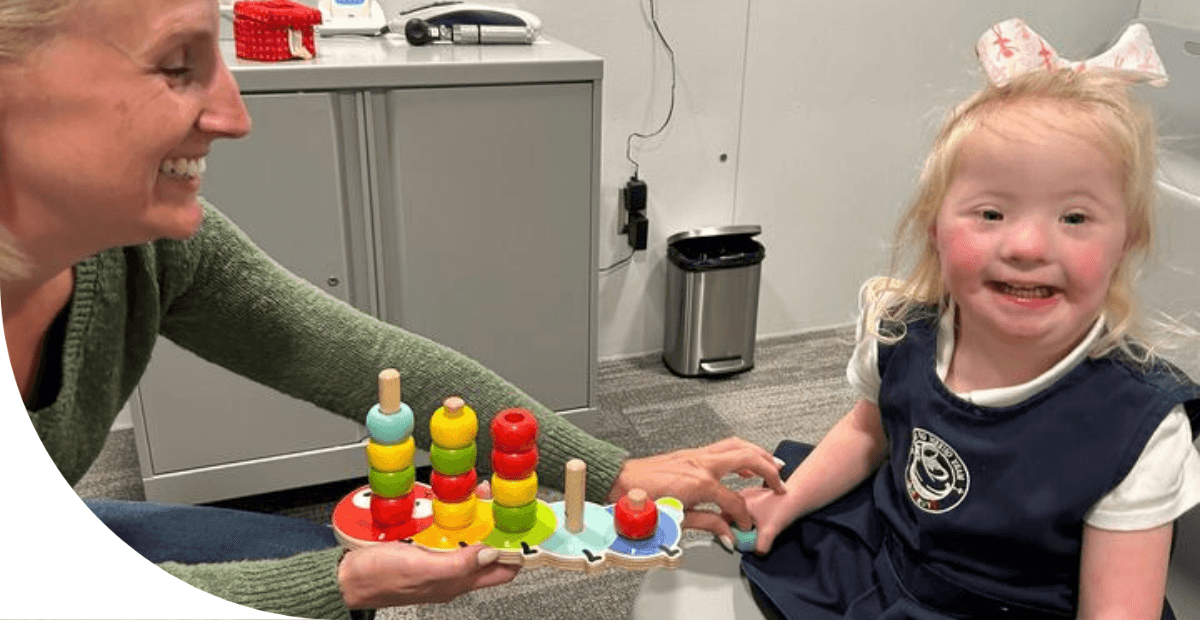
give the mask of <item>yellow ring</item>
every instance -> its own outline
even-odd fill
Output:
[[[494,502],[507,507],[521,507],[535,500],[538,487],[538,481],[536,473],[532,473],[529,477],[518,480],[510,480],[502,478],[494,474],[491,479],[491,490]]]
[[[369,466],[381,472],[396,472],[413,465],[415,446],[414,439],[410,436],[406,441],[393,445],[387,445],[379,444],[372,440],[367,443],[366,450]]]
[[[447,449],[455,449],[464,448],[475,441],[478,431],[478,421],[475,412],[468,406],[464,405],[455,417],[448,415],[444,406],[435,411],[430,422],[430,429],[433,443]]]
[[[433,517],[436,524],[445,529],[460,529],[472,523],[476,515],[476,496],[472,493],[465,501],[454,503],[445,503],[437,499],[433,500]]]

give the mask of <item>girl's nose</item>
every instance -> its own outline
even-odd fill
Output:
[[[1002,258],[1008,261],[1021,264],[1035,264],[1044,262],[1048,260],[1053,250],[1053,243],[1050,232],[1043,223],[1030,219],[1013,223],[1008,229],[1003,238],[1001,250]]]
[[[224,61],[219,61],[207,104],[198,121],[198,128],[205,133],[227,138],[240,138],[250,133],[251,121],[235,80]]]

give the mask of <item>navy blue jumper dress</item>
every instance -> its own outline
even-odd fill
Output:
[[[876,474],[837,501],[797,521],[780,534],[768,556],[744,555],[742,567],[764,609],[781,617],[803,619],[1074,618],[1076,609],[1082,536],[1086,512],[1129,473],[1155,429],[1176,405],[1184,403],[1194,432],[1200,428],[1200,387],[1165,362],[1146,370],[1121,360],[1117,355],[1085,360],[1047,389],[1014,406],[981,408],[952,394],[935,374],[937,319],[908,323],[906,336],[893,346],[879,345],[879,405],[891,452]],[[808,449],[787,441],[779,451],[796,464]]]

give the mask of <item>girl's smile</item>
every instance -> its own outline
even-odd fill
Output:
[[[992,282],[988,285],[1009,303],[1031,310],[1048,308],[1058,303],[1058,298],[1056,289],[1046,286],[1037,286],[1015,285],[1003,282]]]

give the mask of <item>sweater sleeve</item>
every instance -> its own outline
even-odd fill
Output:
[[[592,437],[477,362],[446,347],[366,315],[287,271],[259,250],[235,225],[210,206],[202,229],[189,243],[191,274],[187,287],[169,296],[161,333],[187,350],[236,373],[361,423],[376,399],[377,372],[390,366],[401,371],[404,399],[418,417],[413,436],[424,450],[431,444],[427,420],[446,397],[458,394],[478,413],[483,430],[496,412],[509,407],[526,407],[537,416],[540,426],[538,475],[542,484],[562,489],[565,462],[579,457],[588,463],[587,497],[601,503],[618,476],[626,451]],[[478,437],[479,454],[491,453],[490,434],[481,431]],[[488,459],[479,459],[479,470],[485,473],[490,467]]]
[[[337,620],[349,618],[349,612],[344,603],[336,580],[337,562],[342,552],[338,547],[325,550],[303,553],[287,559],[246,561],[212,564],[186,565],[170,562],[159,565],[164,571],[201,590],[230,601],[262,611],[294,617]]]

